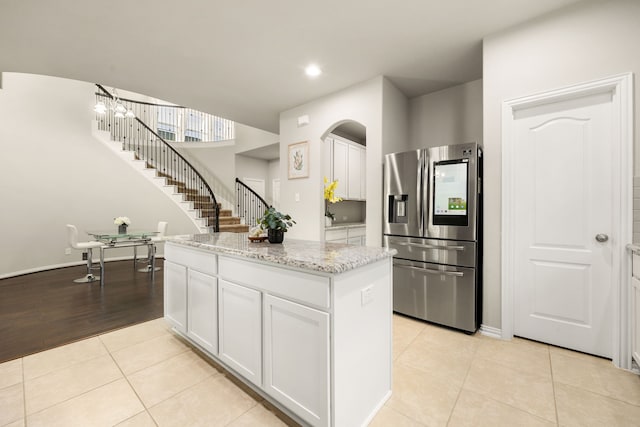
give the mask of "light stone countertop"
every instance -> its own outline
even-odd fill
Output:
[[[248,241],[248,233],[231,233],[223,232],[221,233],[173,236],[167,236],[165,241],[181,245],[204,249],[220,254],[226,254],[265,261],[271,263],[296,268],[335,274],[345,272],[384,259],[392,257],[397,251],[393,249],[349,245],[341,243],[323,242],[292,239],[288,238],[286,234],[283,244],[270,244],[267,240],[261,243]]]

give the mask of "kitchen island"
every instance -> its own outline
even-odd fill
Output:
[[[215,233],[169,237],[165,247],[165,318],[177,332],[264,397],[300,423],[315,426],[365,426],[391,395],[392,339],[392,250],[334,243],[285,239],[284,244],[252,243],[246,233]]]

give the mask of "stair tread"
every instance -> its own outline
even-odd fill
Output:
[[[219,228],[221,232],[237,232],[239,233],[244,232],[248,232],[249,230],[249,226],[244,224],[240,224],[226,225],[220,224]]]

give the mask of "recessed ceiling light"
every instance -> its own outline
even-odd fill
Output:
[[[314,64],[310,64],[305,68],[305,72],[307,76],[313,78],[319,76],[322,72],[320,68],[316,65]]]

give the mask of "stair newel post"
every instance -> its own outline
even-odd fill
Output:
[[[236,178],[235,188],[236,190],[236,211],[239,215],[240,209],[240,190],[239,185]]]
[[[214,198],[215,214],[215,231],[218,232],[219,232],[219,207],[215,199]]]

